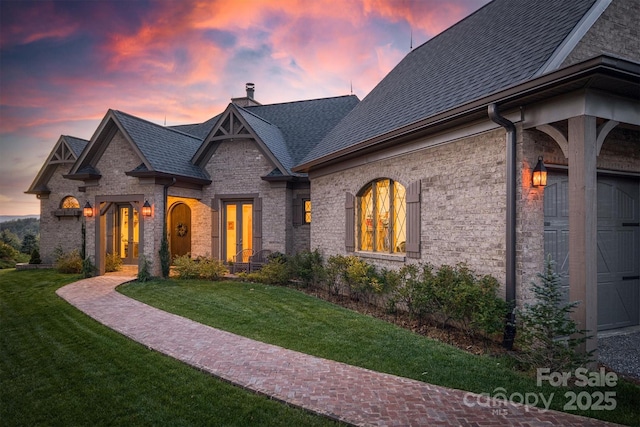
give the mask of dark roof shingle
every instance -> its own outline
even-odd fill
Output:
[[[303,164],[443,112],[532,78],[540,70],[562,42],[594,4],[595,0],[549,0],[541,1],[519,0],[495,0],[445,31],[409,53],[304,159],[299,160]]]

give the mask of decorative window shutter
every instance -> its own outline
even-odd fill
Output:
[[[407,238],[406,243],[406,256],[409,258],[420,258],[421,219],[420,214],[421,203],[420,199],[421,191],[421,181],[417,181],[407,186],[406,197],[406,234]]]
[[[255,254],[262,249],[262,231],[263,227],[262,214],[262,200],[259,196],[253,199],[253,236],[252,249]]]
[[[347,252],[355,252],[355,201],[356,199],[354,195],[350,193],[346,193],[345,212],[345,247]]]
[[[215,206],[215,202],[213,202],[212,214],[211,241],[211,251],[213,259],[221,259],[220,250],[220,212],[217,206]]]
[[[302,225],[303,221],[302,222],[303,212],[302,199],[301,199],[297,197],[293,199],[293,226],[298,226]]]

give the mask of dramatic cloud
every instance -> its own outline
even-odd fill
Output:
[[[0,1],[0,214],[38,214],[39,206],[35,196],[24,194],[61,134],[89,139],[109,108],[122,110],[148,120],[169,125],[202,122],[223,110],[231,97],[244,96],[244,82],[256,83],[256,98],[264,104],[347,94],[352,91],[362,99],[409,51],[411,42],[416,47],[483,5],[489,0],[317,0],[216,0],[119,1],[115,0],[77,1]]]

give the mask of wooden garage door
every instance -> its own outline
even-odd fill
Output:
[[[598,230],[597,234],[598,256],[598,330],[604,330],[640,324],[640,183],[639,179],[617,177],[599,176],[597,185],[598,201]],[[553,258],[557,263],[557,271],[568,275],[568,259],[569,252],[568,241],[568,179],[566,174],[550,174],[549,183],[545,190],[545,253],[551,253]],[[568,295],[568,276],[563,277],[563,291]]]

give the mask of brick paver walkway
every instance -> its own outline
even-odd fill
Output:
[[[133,277],[107,275],[75,282],[59,289],[57,294],[82,311],[105,325],[154,350],[170,356],[211,374],[247,389],[308,410],[355,425],[370,426],[429,426],[433,425],[456,426],[550,426],[597,426],[612,425],[596,420],[553,411],[542,412],[538,409],[508,404],[494,407],[479,407],[477,395],[356,367],[316,357],[255,341],[213,328],[160,310],[129,298],[115,291],[117,285],[133,279]]]

